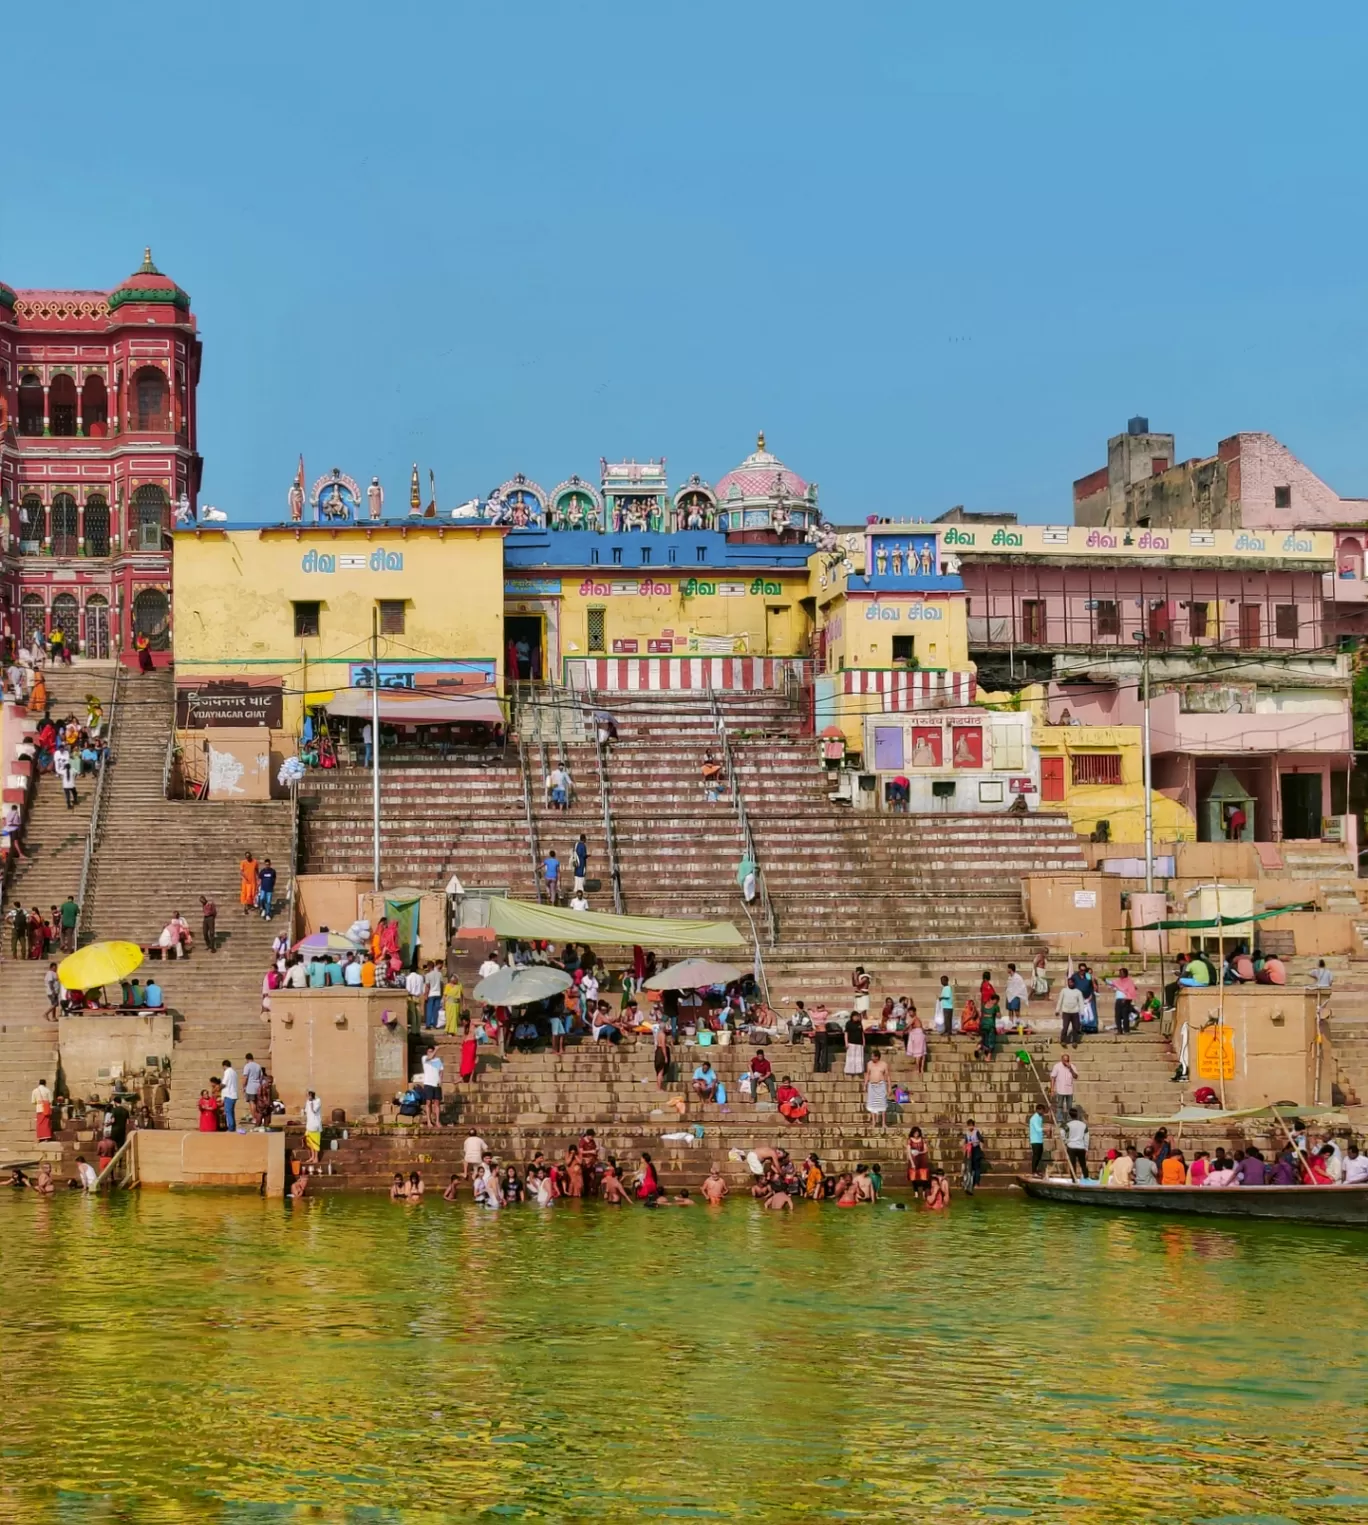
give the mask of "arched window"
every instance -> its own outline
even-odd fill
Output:
[[[44,431],[44,393],[42,383],[37,375],[31,372],[21,378],[18,396],[19,420],[19,434],[27,436],[42,436]]]
[[[164,490],[157,485],[146,484],[136,489],[133,500],[134,520],[136,527],[136,550],[161,550],[163,545],[163,533],[168,520],[169,504]]]
[[[38,495],[29,493],[21,501],[19,515],[19,538],[21,554],[37,554],[41,552],[44,533],[44,507]]]
[[[106,557],[110,553],[110,517],[108,504],[103,495],[96,493],[86,498],[85,511],[85,549],[88,556]]]
[[[49,386],[49,429],[52,436],[73,437],[77,434],[77,390],[74,378],[66,373],[53,376]]]
[[[108,422],[108,406],[106,384],[99,375],[91,375],[86,378],[82,391],[82,405],[81,412],[86,437],[102,438],[107,434]]]
[[[136,431],[153,432],[166,432],[170,427],[168,403],[169,393],[166,374],[158,368],[149,366],[138,370],[133,379],[133,419],[130,426]]]
[[[36,640],[41,644],[44,639],[46,631],[46,609],[41,595],[36,593],[24,594],[21,603],[21,626],[24,646],[32,646]]]
[[[107,660],[110,653],[110,634],[109,607],[106,597],[93,593],[87,598],[84,614],[84,654],[90,660]],[[90,511],[87,503],[87,516]]]
[[[75,499],[70,493],[60,492],[54,496],[51,507],[51,543],[52,553],[57,556],[76,556],[79,552],[78,513]]]
[[[145,588],[138,592],[133,601],[133,617],[134,635],[146,635],[153,650],[164,650],[169,648],[169,605],[166,593],[158,588]]]
[[[80,619],[78,602],[74,595],[67,593],[55,595],[52,601],[51,610],[51,630],[60,629],[63,633],[65,643],[74,654],[78,649],[80,633]]]

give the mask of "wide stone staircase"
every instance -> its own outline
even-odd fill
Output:
[[[652,1154],[667,1185],[696,1187],[715,1162],[736,1186],[748,1181],[746,1168],[729,1154],[765,1144],[781,1145],[799,1158],[814,1149],[832,1171],[878,1159],[890,1184],[902,1185],[906,1130],[920,1125],[930,1141],[933,1160],[958,1174],[963,1129],[971,1116],[984,1135],[991,1184],[1005,1184],[1011,1174],[1029,1166],[1027,1125],[1055,1054],[1045,1039],[1006,1040],[994,1062],[975,1060],[973,1038],[932,1039],[927,1073],[919,1077],[898,1043],[888,1050],[895,1085],[907,1089],[909,1101],[891,1105],[888,1129],[880,1129],[864,1109],[862,1084],[842,1072],[843,1054],[836,1049],[829,1073],[813,1073],[811,1044],[775,1044],[766,1049],[777,1077],[791,1076],[810,1103],[811,1119],[789,1126],[767,1102],[742,1101],[737,1080],[754,1051],[749,1046],[674,1049],[678,1077],[663,1093],[655,1088],[649,1042],[627,1040],[617,1049],[585,1039],[562,1055],[482,1053],[476,1084],[449,1088],[441,1133],[390,1118],[381,1124],[352,1121],[327,1158],[332,1172],[320,1185],[381,1190],[395,1169],[418,1169],[436,1187],[462,1168],[462,1142],[468,1129],[475,1128],[500,1159],[524,1164],[537,1150],[555,1158],[588,1127],[594,1127],[603,1152],[634,1168],[643,1149]],[[1167,1111],[1177,1104],[1180,1088],[1171,1083],[1173,1056],[1156,1034],[1146,1032],[1121,1039],[1109,1036],[1086,1041],[1076,1053],[1079,1104],[1089,1117],[1096,1161],[1121,1134],[1113,1116]],[[730,1091],[727,1105],[700,1102],[687,1088],[694,1065],[705,1054]],[[444,1037],[439,1040],[450,1076],[456,1072],[457,1044]],[[703,1131],[698,1146],[663,1140],[663,1134],[693,1133],[697,1124]],[[1019,1047],[1032,1053],[1036,1074],[1013,1057]],[[1062,1144],[1053,1140],[1054,1165],[1064,1170]],[[672,1097],[687,1102],[683,1116],[669,1103]]]
[[[390,750],[381,758],[381,872],[384,885],[442,888],[455,873],[466,887],[504,887],[517,898],[536,899],[532,849],[527,827],[522,771],[515,744],[505,752],[455,750],[444,755],[434,749]],[[334,770],[312,772],[300,786],[301,869],[307,873],[370,873],[372,860],[372,775],[366,768],[345,764]]]
[[[1087,868],[1076,834],[1065,815],[908,817],[854,813],[832,802],[812,741],[800,737],[798,711],[783,693],[746,693],[709,696],[686,694],[613,695],[619,739],[603,750],[602,766],[624,911],[637,914],[745,920],[736,870],[746,847],[734,797],[708,802],[701,774],[708,752],[722,756],[722,721],[783,953],[843,964],[848,956],[995,957],[1033,951],[1021,905],[1021,874]],[[536,865],[552,847],[564,863],[581,831],[590,847],[591,909],[613,909],[610,855],[603,814],[598,746],[564,715],[553,734],[545,702],[523,707],[535,720],[532,741],[512,742],[505,753],[394,751],[384,756],[381,774],[381,867],[385,883],[440,887],[455,873],[465,885],[499,885],[519,898],[536,898]],[[303,786],[303,864],[310,872],[366,872],[371,858],[370,775],[359,767],[312,775]],[[576,785],[570,811],[552,811],[545,801],[545,775],[557,760],[567,765]],[[762,906],[755,907],[763,937],[768,930]]]
[[[238,862],[248,849],[260,860],[270,856],[278,872],[276,900],[283,909],[291,885],[291,805],[281,801],[237,803],[166,800],[163,791],[173,720],[173,675],[168,668],[149,674],[122,677],[97,840],[83,916],[84,940],[118,939],[153,944],[166,921],[179,909],[196,929],[196,947],[189,959],[145,963],[138,978],[158,977],[167,1006],[178,1015],[169,1123],[180,1128],[196,1126],[195,1099],[211,1073],[219,1073],[225,1056],[240,1064],[244,1051],[268,1042],[260,1016],[260,990],[277,924],[242,915],[238,902]],[[210,956],[198,939],[200,893],[208,895],[219,907],[220,952]],[[41,973],[24,971],[23,1007],[41,1020]],[[0,1127],[12,1118],[11,1100],[0,1093]],[[19,1086],[26,1107],[33,1080]]]
[[[33,1157],[45,1151],[35,1149],[30,1094],[40,1077],[52,1085],[57,1077],[56,1027],[44,1020],[43,976],[49,960],[12,961],[7,930],[0,951],[0,1157]],[[6,904],[16,899],[29,910],[36,906],[46,913],[71,895],[78,895],[97,777],[85,776],[78,786],[78,806],[69,811],[59,781],[51,772],[37,776],[30,801],[24,840],[28,859],[12,864],[6,890]],[[94,695],[102,702],[108,724],[113,680],[112,666],[72,666],[47,669],[48,711],[58,721],[72,715],[84,721],[87,696]]]

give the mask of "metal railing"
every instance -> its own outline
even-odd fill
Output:
[[[300,815],[298,782],[290,784],[291,806],[290,841],[290,880],[286,905],[287,933],[292,943],[296,936],[296,924],[295,920],[299,855],[299,823]]]
[[[774,947],[777,937],[777,923],[758,855],[727,734],[725,720],[715,691],[709,686],[707,692],[715,730],[721,750],[723,770],[741,835],[746,856],[753,864],[758,896],[765,923],[769,945]]]
[[[615,912],[620,915],[624,913],[624,901],[622,892],[620,864],[611,807],[611,797],[603,743],[599,739],[596,725],[592,731],[599,777],[602,820]],[[591,691],[588,696],[591,710],[593,697]]]
[[[163,767],[162,787],[163,799],[170,799],[170,784],[177,744],[176,714],[174,696],[172,701],[170,729]]]
[[[80,944],[86,932],[88,919],[87,902],[91,871],[97,846],[102,816],[103,795],[111,758],[114,754],[114,738],[119,692],[122,674],[122,663],[118,662],[115,666],[105,732],[105,753],[96,781],[80,876],[78,894],[79,915],[75,941]]]
[[[94,1191],[136,1188],[139,1184],[136,1146],[138,1134],[136,1130],[129,1134],[98,1177]]]
[[[529,845],[533,883],[538,903],[543,901],[538,838],[531,800],[529,769],[526,743],[520,731],[518,735],[518,749],[524,813]]]

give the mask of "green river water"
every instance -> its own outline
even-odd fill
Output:
[[[22,1521],[428,1522],[475,1519],[1366,1521],[1364,1236],[1344,1232],[1138,1220],[1005,1199],[956,1200],[949,1215],[814,1207],[779,1216],[734,1199],[720,1211],[611,1209],[596,1203],[504,1211],[337,1196],[287,1207],[240,1195],[146,1193],[119,1199],[0,1197],[0,1519]]]

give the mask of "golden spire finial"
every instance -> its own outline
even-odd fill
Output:
[[[150,246],[145,246],[144,259],[139,273],[159,273],[153,262]]]
[[[765,433],[762,429],[758,434],[757,439],[757,449],[759,453],[764,453],[766,449]]]

